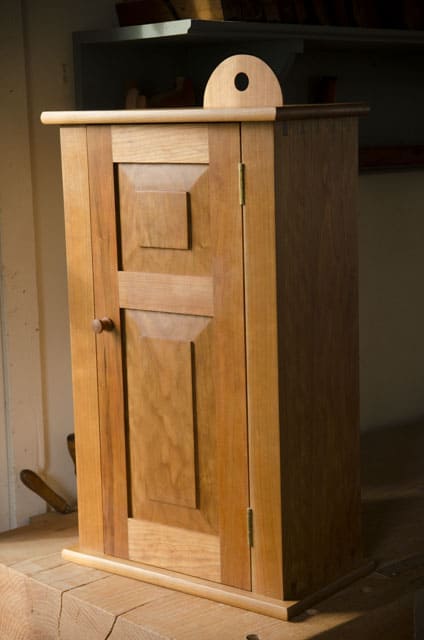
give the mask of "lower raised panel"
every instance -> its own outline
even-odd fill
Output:
[[[193,352],[192,343],[141,337],[138,344],[140,362],[137,370],[129,378],[129,389],[137,397],[130,405],[130,431],[132,456],[134,460],[133,467],[137,466],[143,470],[147,499],[165,503],[183,506],[195,509],[198,505],[197,495],[198,491],[195,431],[196,427],[193,403]],[[139,374],[134,381],[135,373]]]

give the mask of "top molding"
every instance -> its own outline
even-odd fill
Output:
[[[164,124],[181,123],[235,122],[282,121],[315,118],[357,117],[365,115],[369,112],[368,105],[361,103],[335,103],[337,104],[309,105],[291,105],[279,107],[231,108],[158,109],[76,111],[64,111],[42,112],[41,117],[41,123],[48,125],[82,125],[105,124],[149,124],[160,123]]]

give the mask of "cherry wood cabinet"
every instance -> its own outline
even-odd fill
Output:
[[[357,255],[356,236],[357,118],[367,110],[361,105],[283,106],[280,85],[265,63],[248,55],[227,59],[213,72],[205,92],[205,109],[154,111],[45,113],[45,123],[60,124],[66,229],[76,437],[80,547],[64,553],[70,559],[283,618],[293,615],[331,584],[338,586],[365,570],[360,551],[360,494],[359,473]],[[241,75],[244,89],[236,89]]]

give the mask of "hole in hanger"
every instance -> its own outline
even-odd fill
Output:
[[[240,72],[235,76],[234,80],[234,84],[237,90],[242,92],[246,90],[249,85],[249,78],[246,73],[242,72]]]

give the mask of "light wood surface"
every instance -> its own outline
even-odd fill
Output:
[[[208,167],[206,165],[166,163],[167,164],[118,164],[122,267],[124,271],[159,273],[182,275],[210,276],[212,267],[211,239],[210,234],[209,183]],[[139,199],[146,192],[159,192],[162,197],[164,193],[176,191],[186,193],[189,203],[190,250],[184,251],[164,248],[160,251],[143,247],[139,231],[139,221],[142,214]]]
[[[104,523],[104,547],[106,552],[122,557],[128,557],[126,453],[124,422],[123,378],[117,272],[118,266],[115,211],[115,198],[110,127],[89,127],[87,132],[88,152],[88,170],[90,179],[91,232],[93,255],[93,263],[92,267],[94,286],[95,308],[95,318],[110,317],[114,325],[114,330],[97,334],[96,339],[99,397],[99,419],[101,443],[102,484]]]
[[[250,502],[253,511],[254,543],[251,551],[252,571],[252,591],[276,598],[283,598],[281,521],[280,460],[280,431],[278,385],[278,339],[277,332],[275,202],[274,131],[273,126],[267,123],[246,123],[241,125],[241,138],[242,158],[245,165],[244,247],[246,329],[247,387],[247,402],[249,421],[249,468]]]
[[[138,520],[146,520],[180,528],[182,538],[188,533],[192,538],[195,531],[218,536],[218,494],[216,488],[216,467],[217,463],[216,432],[214,413],[214,382],[211,373],[211,357],[214,347],[212,321],[208,318],[187,315],[125,310],[128,413],[128,439],[131,473],[130,491],[131,503],[131,515]],[[143,358],[142,343],[147,339],[179,347],[190,348],[192,377],[190,381],[191,403],[194,410],[195,429],[190,433],[193,441],[195,474],[193,478],[196,508],[174,503],[169,499],[167,503],[150,499],[146,474],[150,452],[143,446],[150,433],[150,427],[141,420],[146,409],[140,404],[140,393],[148,405],[157,398],[156,386],[162,384],[150,375],[150,370]],[[179,470],[178,461],[169,460],[170,450],[166,449],[155,454],[162,464],[169,464]],[[179,403],[178,387],[169,389],[168,402]],[[144,377],[149,383],[146,389],[139,391]],[[167,411],[165,407],[160,407],[158,419],[162,413]],[[167,473],[168,484],[175,484]],[[157,363],[166,368],[169,362]],[[178,428],[186,428],[179,421]],[[156,474],[153,467],[151,475]],[[153,480],[160,483],[161,478]]]
[[[238,125],[230,124],[211,125],[209,133],[210,157],[210,190],[211,234],[214,245],[214,265],[215,349],[212,361],[212,369],[215,378],[218,463],[219,517],[221,535],[222,579],[224,584],[251,590],[250,559],[247,525],[247,509],[249,505],[248,470],[245,353],[243,253],[242,236],[242,213],[239,201],[237,168],[240,160],[240,141]]]
[[[144,163],[196,163],[207,164],[209,159],[208,152],[207,128],[201,124],[171,125],[165,124],[157,125],[153,124],[145,127],[123,126],[112,126],[111,130],[112,136],[112,149],[113,161],[119,163],[133,162]],[[173,141],[173,145],[169,144],[171,135]]]
[[[145,564],[128,560],[117,559],[106,555],[90,555],[79,552],[78,548],[63,550],[63,557],[85,566],[113,573],[188,594],[253,612],[281,620],[289,620],[317,602],[327,597],[361,577],[368,574],[373,570],[375,563],[371,561],[365,562],[339,580],[332,583],[301,601],[280,600],[219,584],[193,577],[188,578],[186,575],[163,569],[153,568]]]
[[[252,611],[280,619],[287,620],[290,615],[290,608],[296,605],[297,601],[281,601],[223,585],[192,577],[188,578],[183,574],[179,574],[168,570],[153,568],[145,564],[133,562],[128,560],[118,560],[110,556],[88,555],[80,552],[77,548],[63,550],[64,559],[73,561],[88,567],[93,567],[113,573],[140,580],[149,584],[153,584],[210,600]]]
[[[142,247],[188,250],[190,242],[190,202],[189,193],[182,191],[139,191],[134,194],[137,201],[132,210],[138,210],[139,214],[133,222],[137,239]]]
[[[172,566],[175,571],[188,575],[200,576],[208,580],[219,582],[221,577],[220,564],[220,549],[218,536],[206,533],[192,532],[176,527],[154,524],[147,521],[143,521],[130,518],[128,523],[129,527],[129,560],[140,560],[144,563],[156,567],[166,568]]]
[[[93,257],[92,253],[90,219],[90,199],[88,177],[87,142],[86,129],[82,127],[61,129],[62,167],[63,179],[67,261],[68,267],[68,287],[74,408],[74,420],[77,466],[78,506],[80,526],[80,540],[81,548],[91,551],[104,551],[103,524],[103,501],[101,481],[101,463],[97,376],[97,359],[95,338],[90,329],[90,324],[95,315],[92,270]]]
[[[134,520],[146,525],[167,548],[166,559],[176,552],[170,538],[163,537],[163,525],[182,528],[180,534],[194,540],[198,536],[202,548],[205,533],[213,536],[220,549],[214,568],[206,555],[203,569],[195,553],[184,561],[188,574],[202,576],[219,575],[222,582],[240,587],[250,587],[250,566],[246,519],[248,492],[244,362],[242,220],[238,197],[237,167],[240,156],[238,125],[227,125],[225,131],[196,127],[201,142],[207,136],[210,167],[184,162],[192,139],[182,139],[179,126],[156,127],[163,142],[165,164],[121,164],[118,170],[121,256],[122,269],[119,274],[120,305],[125,311],[125,351],[130,473],[130,512]],[[190,195],[191,242],[189,251],[144,246],[140,239],[138,220],[143,214],[137,194],[155,191],[160,194],[181,191]],[[138,545],[138,559],[146,561],[155,552],[133,539],[132,545]],[[130,145],[138,146],[138,129],[134,128]],[[179,156],[173,156],[174,133],[179,143]],[[222,139],[228,133],[231,141],[222,152]],[[221,162],[225,168],[222,176],[217,169]],[[229,361],[224,356],[224,352],[231,353]]]
[[[42,112],[41,117],[42,124],[49,125],[110,124],[114,125],[170,123],[191,123],[230,122],[261,120],[268,120],[272,121],[276,119],[276,108],[271,107],[263,108],[241,109],[207,109],[201,108],[169,109],[104,110],[82,111],[60,111]]]
[[[250,55],[235,55],[225,59],[216,67],[209,78],[205,90],[203,103],[205,108],[276,107],[283,105],[283,98],[281,88],[278,79],[268,65],[257,57]],[[238,79],[245,84],[238,88]]]
[[[198,489],[196,443],[196,420],[193,403],[193,389],[196,382],[194,378],[194,344],[189,341],[179,341],[144,337],[139,340],[136,359],[129,354],[128,365],[128,385],[137,395],[135,400],[138,406],[130,407],[130,426],[132,465],[133,470],[138,465],[142,465],[147,497],[150,500],[183,506],[195,509],[199,506],[197,497]],[[137,412],[137,420],[133,419],[132,412]],[[136,343],[136,338],[130,341]]]
[[[294,122],[276,129],[277,215],[276,219],[278,287],[280,383],[283,557],[284,597],[301,597],[351,570],[360,556],[359,403],[358,388],[358,299],[356,210],[357,149],[357,120],[327,120]]]
[[[134,609],[166,596],[169,592],[161,588],[135,581],[124,577],[110,575],[106,578],[86,585],[82,584],[77,588],[62,594],[62,610],[59,620],[59,631],[61,640],[74,640],[78,638],[86,638],[92,640],[105,640],[114,630],[119,617]],[[147,629],[143,630],[139,628],[136,632],[139,638],[143,636],[150,640],[153,633]],[[123,633],[120,638],[127,638]],[[119,634],[115,634],[115,638],[119,638]]]
[[[213,316],[214,312],[213,291],[213,282],[211,277],[139,272],[121,271],[118,276],[119,286],[119,303],[122,308],[138,309],[147,311],[152,310],[173,313],[184,313],[192,315]]]
[[[45,112],[41,114],[41,120],[44,124],[55,125],[106,124],[117,124],[178,123],[241,122],[270,121],[292,119],[305,119],[318,118],[363,116],[369,114],[369,107],[363,103],[338,103],[325,105],[286,105],[280,108],[272,107],[263,107],[184,109],[150,109],[129,110],[67,111]]]

